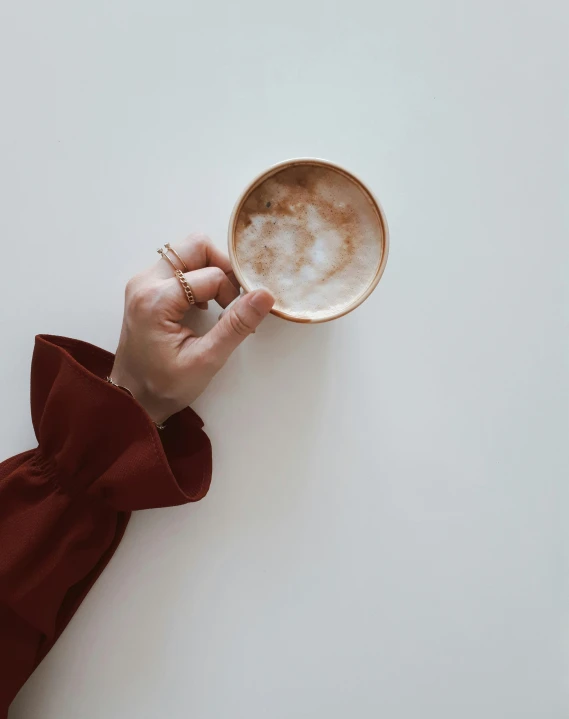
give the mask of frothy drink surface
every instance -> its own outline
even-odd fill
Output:
[[[373,281],[381,261],[383,231],[378,215],[370,199],[357,183],[334,169],[316,165],[296,165],[281,170],[264,181],[249,195],[239,211],[235,227],[235,252],[244,280],[251,289],[266,287],[275,297],[277,310],[304,320],[322,319],[342,311],[358,299]]]

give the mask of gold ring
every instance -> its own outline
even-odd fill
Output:
[[[195,298],[192,289],[180,269],[176,269],[175,274],[181,284],[189,304],[191,305],[195,304]]]
[[[175,265],[162,248],[158,248],[157,251],[163,259],[167,260],[174,270],[176,276],[182,286],[183,289],[189,304],[192,305],[196,302],[192,289],[181,270]],[[166,243],[165,247],[173,252],[183,265],[186,271],[188,271],[186,265],[176,252],[170,248],[168,243]]]
[[[165,243],[164,246],[165,247],[167,251],[172,252],[181,264],[182,268],[184,272],[188,272],[189,270],[186,264],[174,248],[171,247],[170,243]]]
[[[167,254],[162,248],[158,248],[157,251],[161,256],[163,260],[164,259],[167,260],[174,270],[175,271],[179,270],[178,269]]]

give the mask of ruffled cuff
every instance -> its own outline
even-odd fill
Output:
[[[32,367],[31,398],[32,418],[39,445],[39,461],[47,472],[65,493],[73,495],[82,491],[97,495],[116,510],[123,511],[177,505],[201,499],[208,491],[211,479],[211,446],[200,419],[189,407],[171,418],[160,434],[142,406],[126,393],[105,381],[113,365],[114,355],[87,343],[61,337],[41,335],[36,338]]]

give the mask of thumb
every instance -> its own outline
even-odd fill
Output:
[[[261,289],[249,293],[243,296],[224,313],[218,322],[206,336],[208,338],[211,350],[215,356],[216,364],[222,365],[236,348],[242,343],[244,339],[254,332],[273,307],[275,300],[267,290]]]

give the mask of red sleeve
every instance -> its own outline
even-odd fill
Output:
[[[38,336],[32,364],[31,406],[33,423],[39,447],[0,463],[0,717],[4,717],[8,706],[23,683],[53,645],[112,556],[122,537],[132,510],[177,505],[201,499],[208,490],[211,477],[211,447],[198,416],[189,408],[172,417],[160,434],[142,407],[125,392],[104,381],[112,366],[113,355],[86,343],[60,337]]]

